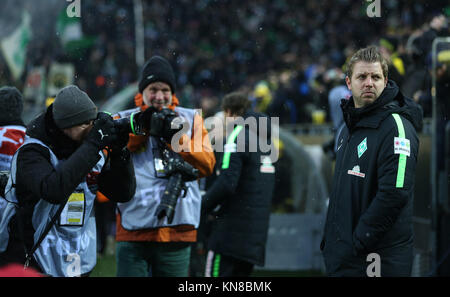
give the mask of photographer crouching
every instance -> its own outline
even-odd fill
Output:
[[[10,176],[5,191],[6,207],[1,209],[0,236],[0,262],[5,263],[21,263],[34,268],[47,275],[54,276],[88,276],[96,264],[96,225],[93,205],[98,191],[116,203],[129,201],[135,193],[136,183],[130,154],[126,147],[128,135],[119,135],[112,117],[105,113],[97,112],[97,108],[87,94],[72,84],[60,90],[53,103],[46,111],[31,122],[26,129],[27,138],[12,159]]]
[[[124,203],[118,203],[118,210],[116,228],[116,243],[117,276],[170,276],[181,277],[188,276],[191,244],[196,241],[201,209],[201,196],[197,179],[212,174],[215,163],[215,159],[208,135],[200,115],[193,109],[179,107],[175,91],[175,76],[172,68],[167,60],[159,56],[154,56],[144,65],[139,82],[139,93],[135,98],[136,108],[118,113],[116,123],[127,117],[133,130],[127,147],[131,152],[136,178],[137,187],[135,195],[131,201]]]

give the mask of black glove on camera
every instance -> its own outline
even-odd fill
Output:
[[[151,124],[152,114],[158,110],[153,107],[148,107],[145,111],[141,112],[135,116],[139,117],[137,119],[137,120],[140,126],[146,131],[150,131]]]
[[[129,140],[129,135],[131,132],[129,127],[129,123],[127,126],[123,125],[119,125],[115,124],[118,122],[114,121],[114,129],[117,135],[116,140],[110,147],[113,151],[119,151],[126,147]]]
[[[100,149],[102,149],[113,144],[117,139],[117,134],[114,126],[114,122],[112,117],[108,114],[103,112],[99,112],[97,118],[94,122],[94,125],[91,130],[86,137],[86,141],[92,143]]]

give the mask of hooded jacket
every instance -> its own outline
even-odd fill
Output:
[[[410,99],[403,96],[394,81],[390,80],[380,96],[371,104],[359,109],[354,107],[353,97],[341,104],[346,125],[338,138],[336,164],[324,234],[321,246],[323,252],[327,273],[332,276],[367,276],[366,271],[370,262],[366,260],[370,253],[377,253],[381,260],[381,276],[409,276],[411,272],[413,253],[413,232],[412,221],[414,182],[419,143],[416,131],[422,127],[422,109]]]
[[[204,196],[202,208],[203,214],[209,213],[220,204],[216,219],[213,224],[208,244],[208,248],[216,253],[225,255],[257,265],[264,265],[265,259],[265,251],[271,206],[275,180],[275,169],[271,162],[269,157],[263,158],[266,154],[262,152],[260,144],[254,146],[257,151],[252,150],[253,144],[251,139],[257,139],[265,145],[271,143],[270,122],[267,120],[267,134],[260,132],[263,127],[259,126],[260,113],[248,112],[243,116],[245,120],[253,116],[258,124],[257,131],[252,130],[249,125],[237,126],[229,136],[225,145],[220,175],[215,180]],[[245,150],[241,151],[240,138],[245,135]]]

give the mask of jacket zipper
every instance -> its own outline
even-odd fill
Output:
[[[345,146],[343,155],[344,159],[346,157],[346,153],[348,148],[351,137],[350,130],[349,132]],[[335,205],[333,211],[333,221],[336,222],[336,217],[337,207],[339,202],[340,201],[336,199],[335,201]],[[340,170],[337,182],[337,185],[339,185],[342,177],[342,175],[345,170]],[[337,241],[341,240],[340,239],[340,232],[337,232]],[[335,198],[339,197],[336,194]],[[344,162],[342,163],[343,165],[345,160],[341,160]],[[335,231],[340,231],[336,228],[337,230]],[[337,225],[335,226],[337,227]],[[342,168],[342,165],[341,166]]]

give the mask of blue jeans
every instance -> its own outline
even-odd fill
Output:
[[[116,251],[117,277],[144,277],[148,276],[163,277],[187,277],[189,269],[191,249],[191,243],[181,242],[171,242],[167,243],[155,242],[116,242]]]

